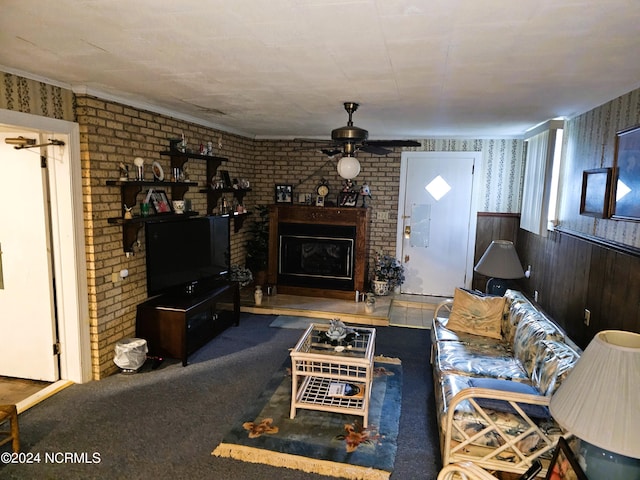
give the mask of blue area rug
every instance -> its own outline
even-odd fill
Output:
[[[250,409],[237,422],[211,454],[216,456],[228,457],[248,462],[284,467],[341,478],[364,480],[388,479],[393,469],[396,454],[402,396],[402,367],[398,359],[377,356],[369,410],[369,424],[366,429],[362,429],[362,417],[357,416],[298,409],[295,419],[290,419],[291,381],[289,361],[273,376],[265,390]]]

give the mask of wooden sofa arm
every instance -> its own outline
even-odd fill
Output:
[[[448,465],[443,468],[438,475],[437,480],[454,480],[458,479],[467,480],[496,480],[496,477],[471,462],[459,462],[459,463]]]
[[[550,397],[473,387],[465,389],[456,394],[449,404],[445,420],[445,435],[442,447],[443,455],[443,465],[464,461],[472,461],[479,466],[489,470],[509,471],[515,473],[524,473],[537,458],[554,448],[556,439],[549,436],[538,426],[536,421],[524,412],[518,403],[545,406],[549,405]],[[507,434],[477,402],[478,398],[486,398],[506,401],[521,417],[528,427],[516,437]],[[473,432],[469,434],[457,426],[454,420],[456,407],[465,400],[469,402],[478,414],[483,417],[487,426],[481,430]],[[488,434],[501,438],[504,443],[499,447],[494,448],[488,447],[474,448],[474,441]],[[537,435],[542,446],[534,451],[522,451],[517,445],[530,435]],[[454,430],[464,441],[457,441],[452,438]]]

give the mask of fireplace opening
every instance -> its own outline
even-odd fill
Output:
[[[343,226],[298,224],[280,224],[279,229],[278,284],[316,288],[328,288],[340,290],[352,290],[354,286],[354,263],[355,227]]]

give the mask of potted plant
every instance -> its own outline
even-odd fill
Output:
[[[264,284],[266,280],[266,275],[268,264],[269,238],[269,213],[268,206],[264,205],[259,205],[255,207],[258,217],[250,225],[248,230],[249,236],[246,245],[246,260],[245,265],[252,272],[256,284]]]
[[[374,273],[373,288],[376,295],[386,295],[392,290],[401,285],[405,281],[404,270],[404,266],[396,258],[378,251],[375,257]]]

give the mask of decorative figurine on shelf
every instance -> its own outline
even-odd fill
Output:
[[[208,143],[207,141],[206,155],[213,156],[214,153],[213,148],[213,142],[209,141]]]
[[[368,200],[367,199],[371,200],[371,193],[369,185],[366,182],[361,186],[360,191],[360,195],[362,198],[362,207],[367,207]]]
[[[129,168],[122,162],[120,162],[119,167],[119,180],[122,181],[128,181],[129,177]]]
[[[134,165],[136,168],[136,180],[139,181],[143,181],[144,179],[144,159],[141,157],[136,157],[134,160]]]
[[[352,192],[354,188],[354,182],[350,179],[346,179],[343,185],[343,192]]]
[[[132,211],[132,207],[127,207],[126,203],[125,205],[124,203],[124,210],[125,210],[123,218],[126,220],[130,220],[133,218]]]

